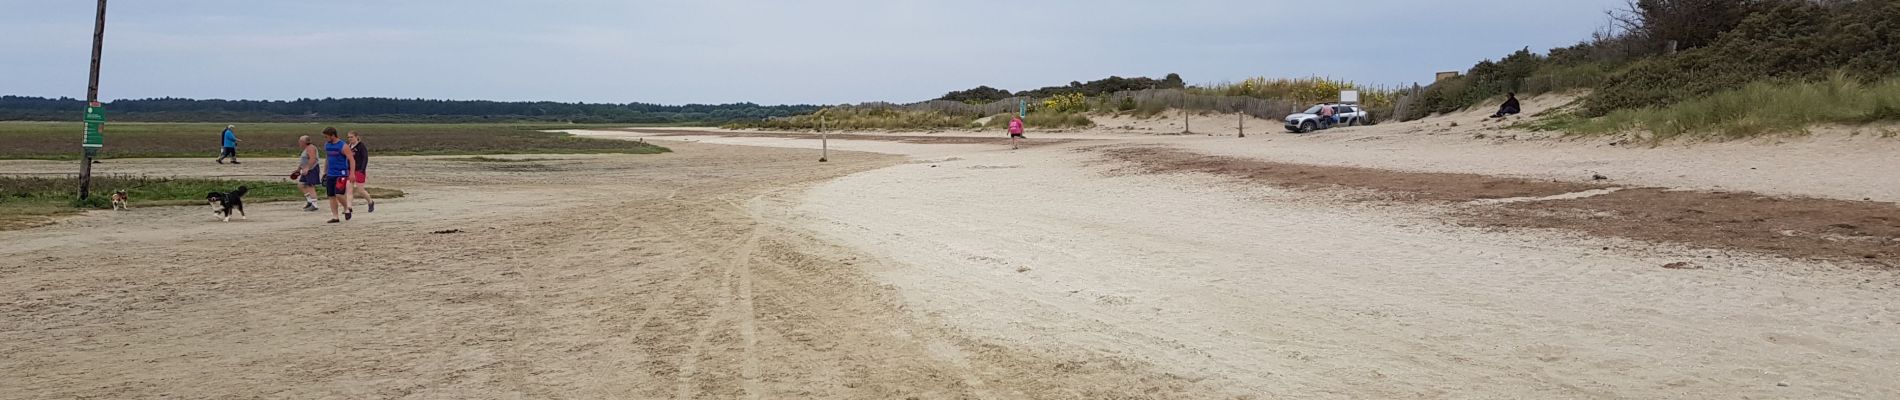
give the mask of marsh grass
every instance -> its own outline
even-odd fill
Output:
[[[1015,112],[992,115],[986,122],[979,122],[979,116],[948,113],[933,111],[918,111],[878,107],[836,107],[824,110],[817,114],[746,123],[725,125],[729,129],[816,130],[820,128],[847,131],[902,131],[948,129],[988,129],[1004,127]],[[1025,121],[1025,126],[1033,128],[1069,128],[1095,126],[1082,112],[1061,112],[1041,109],[1037,107],[1031,111]]]
[[[111,193],[121,190],[126,191],[132,207],[203,205],[209,192],[230,192],[241,186],[249,186],[249,191],[245,198],[246,203],[301,200],[303,196],[295,184],[287,181],[263,181],[153,177],[118,175],[100,175],[92,178],[92,196],[82,202],[77,196],[78,177],[32,177],[0,176],[0,230],[18,229],[42,224],[57,216],[78,213],[88,209],[111,209]],[[378,199],[402,197],[404,192],[392,189],[371,188],[371,194]]]
[[[443,158],[442,160],[449,161],[472,162],[489,163],[514,163],[535,161],[537,160],[523,159],[501,158],[497,157],[475,156],[467,157]]]
[[[359,131],[374,155],[566,154],[605,153],[653,154],[670,151],[662,147],[633,141],[578,137],[569,134],[541,131],[556,129],[583,129],[595,126],[585,125],[450,124],[367,124],[254,123],[237,125],[239,157],[293,157],[296,152],[296,137],[309,134],[313,141],[323,141],[321,131],[326,127],[334,127],[341,132]],[[175,158],[190,157],[217,158],[224,123],[107,123],[102,158]],[[37,159],[74,160],[79,156],[78,140],[82,125],[76,122],[0,122],[0,159]]]
[[[1597,118],[1585,118],[1572,115],[1553,116],[1524,126],[1531,129],[1564,131],[1574,135],[1595,135],[1639,133],[1656,142],[1683,139],[1729,140],[1781,134],[1805,134],[1810,126],[1825,124],[1859,125],[1900,120],[1900,77],[1865,83],[1838,73],[1823,81],[1792,83],[1755,82],[1738,89],[1661,107],[1619,110]]]
[[[723,126],[729,129],[817,130],[821,128],[835,130],[920,130],[966,128],[972,126],[977,117],[973,115],[952,114],[934,111],[917,111],[879,107],[832,107],[813,114],[768,120],[730,124]]]

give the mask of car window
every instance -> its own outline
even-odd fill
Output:
[[[1313,106],[1302,113],[1309,114],[1318,114],[1321,108],[1321,106]]]

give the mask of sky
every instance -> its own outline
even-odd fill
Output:
[[[1328,77],[1384,86],[1431,81],[1433,72],[1456,70],[1527,47],[1535,51],[1574,44],[1606,24],[1603,12],[1624,0],[1362,0],[1352,1],[1204,0],[1156,1],[1088,0],[963,1],[857,0],[751,1],[719,0],[606,1],[368,0],[278,1],[234,0],[119,0],[109,3],[100,92],[103,99],[166,97],[245,99],[368,97],[584,102],[836,104],[872,101],[915,102],[982,85],[1018,91],[1118,75],[1159,77],[1176,72],[1193,85],[1252,77]],[[0,0],[0,94],[84,98],[96,2],[81,0]]]

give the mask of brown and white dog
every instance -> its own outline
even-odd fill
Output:
[[[120,210],[129,209],[129,200],[127,192],[124,190],[118,190],[111,195],[111,201],[114,211]]]

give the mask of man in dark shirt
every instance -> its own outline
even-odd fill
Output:
[[[1511,115],[1515,115],[1521,113],[1521,109],[1519,101],[1515,96],[1515,92],[1507,94],[1507,99],[1500,107],[1498,113],[1494,114],[1491,118],[1500,118]]]

